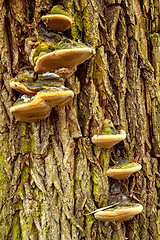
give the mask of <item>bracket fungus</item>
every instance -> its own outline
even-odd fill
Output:
[[[116,206],[112,208],[103,211],[99,211],[93,215],[98,220],[108,222],[121,222],[131,220],[134,216],[138,214],[143,210],[143,206],[135,203],[129,206]]]
[[[105,124],[102,130],[100,135],[94,135],[92,138],[92,142],[98,146],[102,148],[108,149],[112,147],[113,146],[126,138],[126,134],[124,130],[117,130],[113,127],[113,123],[110,120],[106,119],[104,124]]]
[[[76,70],[78,65],[84,62],[95,54],[95,50],[91,47],[85,44],[71,40],[61,34],[55,33],[64,31],[70,27],[72,23],[72,21],[69,15],[62,6],[57,5],[53,7],[50,15],[42,16],[42,20],[39,24],[34,34],[25,40],[25,51],[29,61],[34,69],[34,71],[24,71],[19,73],[10,83],[10,87],[24,95],[19,97],[15,104],[11,107],[10,111],[19,121],[32,122],[43,119],[49,116],[51,111],[52,107],[64,105],[64,104],[74,97],[74,92],[64,86],[64,78],[70,77]],[[45,24],[51,29],[56,32],[48,32],[48,30],[45,26]]]
[[[54,31],[55,32],[63,32],[70,28],[72,24],[72,20],[69,15],[69,13],[64,9],[62,5],[57,5],[53,7],[51,11],[51,14],[49,14],[42,16],[42,20],[46,25],[48,27]]]
[[[38,36],[33,36],[26,39],[25,44],[25,50],[28,56],[30,62],[34,67],[34,69],[37,74],[41,74],[47,72],[57,72],[57,74],[61,75],[61,73],[64,73],[63,76],[65,78],[72,75],[76,70],[78,65],[84,62],[95,54],[95,50],[91,46],[78,42],[76,42],[58,34],[54,33],[49,34],[41,27],[38,31]]]
[[[97,211],[94,215],[94,217],[98,220],[108,222],[120,222],[127,221],[131,219],[136,215],[140,213],[143,209],[143,206],[140,204],[135,203],[131,203],[130,199],[125,195],[123,194],[117,194],[119,195],[111,196],[109,199],[108,204],[112,206],[114,206],[103,211]]]
[[[10,87],[19,92],[23,94],[30,95],[36,95],[37,93],[38,92],[44,88],[44,86],[53,87],[61,87],[64,82],[64,80],[60,77],[57,75],[53,73],[46,73],[41,75],[33,76],[32,72],[28,71],[23,72],[17,75],[15,79],[13,79],[10,83]]]
[[[74,92],[63,86],[64,80],[57,75],[53,73],[47,73],[40,75],[34,76],[29,70],[28,75],[26,71],[19,74],[15,79],[10,82],[10,86],[14,89],[24,94],[20,97],[10,110],[13,115],[20,121],[27,122],[35,122],[47,118],[50,114],[52,107],[64,105],[67,102],[74,96]],[[25,78],[26,82],[23,82]],[[36,82],[35,79],[39,79]]]
[[[135,162],[131,162],[131,163],[129,162],[125,159],[120,157],[118,160],[117,164],[115,166],[111,167],[107,170],[107,176],[108,176],[114,179],[118,180],[122,180],[128,178],[131,174],[136,172],[140,170],[142,167],[141,165]]]
[[[82,63],[91,57],[95,54],[95,50],[93,48],[87,47],[83,47],[85,48],[75,48],[56,50],[54,51],[41,56],[36,60],[34,69],[38,74],[48,72],[53,72],[59,69],[64,68],[70,68],[68,69],[75,68],[76,70],[77,65],[81,64]]]
[[[10,109],[11,113],[15,116],[17,120],[24,122],[35,122],[39,120],[42,120],[46,118],[50,115],[51,109],[51,107],[44,101],[36,96],[31,97],[31,98],[25,95],[22,95]]]
[[[74,97],[74,92],[63,86],[59,88],[57,87],[50,87],[44,86],[42,90],[38,92],[36,96],[41,99],[45,101],[50,107],[61,106],[65,104],[71,99]]]

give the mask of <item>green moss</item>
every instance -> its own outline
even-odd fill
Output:
[[[12,233],[14,240],[17,240],[21,239],[21,234],[20,230],[19,217],[18,212],[16,213],[15,214],[13,218],[13,220]]]
[[[91,238],[92,229],[94,221],[94,219],[92,215],[88,215],[88,217],[87,215],[85,219],[86,227],[87,228],[85,228],[88,234],[87,235],[85,239],[88,240],[92,239]]]
[[[91,22],[89,18],[89,9],[90,11],[89,4],[87,8],[86,6],[83,11],[83,26],[85,30],[86,31],[90,31],[90,26]]]
[[[20,201],[21,201],[21,197],[22,199],[25,195],[24,184],[28,181],[30,173],[30,169],[26,164],[21,174],[21,181],[19,185],[17,191],[17,195],[19,199],[19,203],[18,201],[17,204],[17,209],[19,206],[20,208],[22,203]]]
[[[22,149],[23,154],[25,154],[29,152],[30,152],[31,148],[30,139],[28,138],[27,131],[27,124],[25,123],[21,123],[21,127],[22,135],[21,139]]]
[[[51,10],[51,14],[60,14],[70,17],[70,16],[69,12],[66,11],[62,5],[58,5],[54,6]]]

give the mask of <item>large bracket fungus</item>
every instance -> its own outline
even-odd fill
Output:
[[[42,99],[37,97],[37,95],[30,98],[30,97],[26,95],[22,95],[16,102],[13,107],[11,107],[10,111],[17,119],[18,120],[24,122],[33,122],[47,118],[50,114],[51,110],[51,107]]]
[[[44,119],[50,115],[52,107],[64,105],[71,99],[74,97],[74,92],[64,86],[64,78],[70,77],[76,70],[78,65],[84,62],[95,54],[95,50],[91,47],[82,43],[73,41],[55,32],[62,32],[71,27],[72,21],[68,13],[62,7],[58,5],[53,7],[50,14],[42,17],[43,23],[40,24],[33,35],[25,40],[25,50],[29,60],[34,69],[35,72],[28,71],[24,71],[17,75],[16,78],[12,79],[10,83],[10,87],[24,95],[20,96],[17,101],[10,110],[13,115],[20,121],[29,122],[33,122]],[[54,32],[48,32],[48,28],[52,29]],[[48,26],[45,29],[44,23]]]

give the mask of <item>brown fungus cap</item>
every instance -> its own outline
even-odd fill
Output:
[[[24,83],[12,81],[10,83],[10,87],[19,92],[23,94],[25,94],[31,96],[35,95],[41,90],[42,90],[47,87],[60,87],[58,88],[62,87],[62,83],[60,82],[49,80],[43,80],[45,81],[41,80],[38,80],[33,83],[32,83],[22,82]]]
[[[46,25],[48,27],[54,31],[55,32],[63,32],[70,28],[72,24],[72,19],[67,16],[60,14],[47,14],[49,15],[42,16],[42,20]]]
[[[79,48],[63,49],[54,51],[41,56],[38,58],[35,64],[35,69],[34,67],[35,72],[39,74],[47,72],[53,72],[61,68],[70,68],[68,69],[74,68],[78,65],[84,62],[95,54],[95,50],[93,48],[87,47],[83,47],[85,48]]]
[[[49,116],[51,111],[51,107],[47,105],[48,104],[41,99],[37,97],[37,94],[35,97],[29,98],[28,96],[24,95],[22,95],[17,101],[14,105],[14,106],[10,108],[11,113],[15,116],[17,120],[25,122],[36,122],[36,121],[44,119]]]
[[[98,146],[102,148],[108,149],[112,147],[113,146],[126,138],[126,134],[124,130],[121,130],[117,132],[117,134],[100,135],[94,135],[92,138],[92,142]]]
[[[120,222],[127,221],[131,219],[136,215],[140,213],[143,209],[143,206],[139,204],[133,204],[129,206],[120,206],[108,209],[103,211],[99,211],[94,214],[94,217],[98,220],[108,222]]]
[[[107,172],[107,176],[108,176],[114,179],[119,180],[127,179],[131,174],[136,172],[140,170],[143,167],[139,164],[135,164],[135,166],[129,166],[118,168],[113,167],[108,169]]]
[[[74,92],[63,86],[60,88],[55,88],[49,87],[51,88],[46,87],[42,88],[44,89],[42,90],[37,93],[37,97],[40,99],[41,99],[47,103],[50,107],[61,106],[65,104],[74,97]]]

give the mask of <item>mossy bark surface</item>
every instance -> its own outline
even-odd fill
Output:
[[[78,240],[82,239],[103,240],[125,239],[124,235],[130,240],[151,239],[158,240],[160,236],[160,165],[158,161],[160,157],[160,91],[159,87],[160,67],[160,34],[159,1],[111,0],[104,1],[94,0],[66,0],[62,1],[40,0],[29,1],[21,0],[0,0],[0,14],[1,18],[0,27],[0,112],[1,116],[0,127],[0,239],[16,240],[20,239],[27,240],[31,239]],[[64,34],[68,37],[92,45],[96,51],[96,56],[79,66],[75,74],[65,81],[65,85],[75,93],[74,98],[66,106],[53,108],[50,117],[45,120],[30,124],[17,122],[10,112],[10,108],[18,97],[18,93],[12,90],[9,85],[11,78],[15,77],[22,67],[30,66],[25,54],[24,47],[25,39],[36,31],[36,26],[42,15],[50,12],[52,5],[61,4],[70,11],[73,21],[72,28]],[[133,198],[135,202],[139,199],[139,203],[144,207],[142,212],[131,220],[120,224],[98,222],[93,215],[84,214],[107,205],[111,185],[114,181],[106,176],[107,169],[117,161],[120,155],[132,162],[137,155],[139,156],[138,162],[142,165],[142,169],[126,180],[120,182],[121,188],[125,194]],[[109,150],[101,149],[92,144],[91,137],[99,132],[103,122],[106,118],[112,120],[117,129],[124,129],[127,135],[126,139]]]

